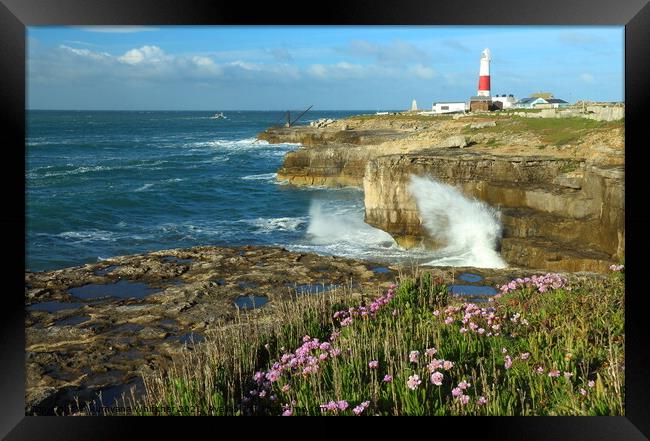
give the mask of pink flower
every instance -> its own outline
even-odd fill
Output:
[[[559,377],[560,373],[560,371],[558,370],[553,370],[548,373],[549,378],[550,377]]]
[[[320,406],[321,410],[330,411],[338,411],[338,405],[335,401],[331,401],[325,404],[321,405]]]
[[[461,395],[460,398],[459,398],[462,405],[467,405],[469,401],[470,397],[467,395]]]
[[[463,334],[469,331],[464,327],[461,327],[459,330],[460,333]]]
[[[452,389],[452,396],[454,397],[458,397],[462,395],[462,391],[461,388],[457,387]]]
[[[477,330],[478,334],[482,334],[481,335],[485,332],[485,329],[484,328],[480,328]]]
[[[482,396],[477,400],[477,404],[480,405],[485,405],[487,403],[487,399],[483,396]]]
[[[283,411],[282,416],[292,416],[293,412],[292,413],[292,409],[289,408]]]
[[[437,353],[437,349],[434,347],[430,348],[429,348],[425,351],[425,355],[429,357],[431,357],[435,355]]]
[[[523,360],[527,360],[529,357],[530,355],[531,354],[527,352],[525,353],[520,354],[520,359]]]
[[[407,382],[407,386],[412,390],[416,390],[421,383],[421,380],[417,374],[410,376]]]
[[[580,389],[580,394],[584,396],[588,395],[587,394],[587,391],[585,389],[581,388]]]
[[[368,363],[369,368],[372,369],[377,369],[378,367],[378,362],[377,360],[373,360]]]
[[[458,387],[463,390],[465,390],[470,387],[471,387],[471,384],[464,380],[458,384]]]
[[[417,363],[420,355],[419,351],[415,350],[410,352],[409,357],[410,362],[415,363]]]
[[[443,363],[443,367],[446,371],[447,370],[451,369],[454,365],[454,363],[450,361],[446,360]]]
[[[303,336],[303,342],[309,342],[311,339],[312,338],[308,335],[304,335],[306,336]]]
[[[454,319],[450,316],[448,316],[444,321],[445,324],[449,324],[453,323]]]
[[[563,374],[566,379],[569,379],[573,374],[570,372],[564,372]]]
[[[327,342],[322,342],[319,347],[320,349],[325,351],[329,350],[331,345]]]
[[[319,360],[323,361],[327,359],[328,358],[328,354],[326,353],[321,353],[319,356]]]
[[[431,383],[438,386],[441,386],[442,384],[443,379],[444,375],[442,373],[438,372],[434,372],[431,376],[430,379]]]
[[[369,406],[370,402],[371,401],[364,401],[354,408],[353,411],[356,414],[354,415],[359,415]]]
[[[282,386],[281,391],[286,393],[287,392],[290,390],[291,386],[288,384],[286,384]]]
[[[392,312],[392,316],[397,316],[399,313],[397,309],[394,309]]]
[[[593,380],[589,380],[591,381],[588,381],[588,387],[593,388],[595,386],[595,382]]]
[[[388,383],[392,382],[393,378],[393,376],[391,375],[385,375],[383,379],[383,381]]]
[[[330,350],[330,355],[334,358],[338,357],[341,353],[341,350],[337,348]]]
[[[506,348],[502,348],[501,352],[503,353],[501,354],[506,354],[508,352]]]
[[[347,401],[343,400],[339,401],[338,401],[337,405],[339,410],[341,410],[342,411],[347,409],[349,405]]]
[[[434,316],[438,317],[440,313],[440,311],[438,310],[434,310],[433,313]]]
[[[543,367],[539,366],[534,370],[539,374],[542,374],[544,371]]]
[[[427,370],[428,368],[429,372],[433,372],[440,368],[443,364],[442,361],[435,359],[434,359],[427,365]]]
[[[504,365],[505,369],[510,369],[512,365],[512,360],[510,356],[508,354],[505,358],[505,362]]]
[[[261,393],[260,391],[258,396],[261,398],[264,398],[265,397],[267,393],[266,390],[262,390]]]

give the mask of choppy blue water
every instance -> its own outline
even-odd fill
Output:
[[[258,133],[283,120],[281,112],[223,112],[228,119],[212,119],[213,112],[192,112],[28,111],[27,118],[26,160],[26,201],[27,205],[26,268],[33,271],[48,270],[94,262],[114,256],[164,249],[202,245],[281,245],[291,249],[382,260],[407,256],[388,235],[363,223],[363,193],[357,189],[332,190],[315,188],[298,188],[276,182],[275,175],[286,153],[300,147],[292,144],[270,145],[255,138]],[[308,112],[303,122],[319,118],[340,118],[363,111],[347,112]]]

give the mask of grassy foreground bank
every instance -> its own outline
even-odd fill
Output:
[[[272,317],[245,321],[224,327],[205,342],[188,351],[169,371],[144,378],[147,395],[135,405],[140,415],[528,415],[623,415],[624,411],[624,274],[615,270],[607,279],[566,281],[556,276],[510,283],[492,303],[473,305],[449,298],[445,284],[426,273],[400,280],[398,285],[380,296],[352,299],[344,291],[305,297],[280,305]]]

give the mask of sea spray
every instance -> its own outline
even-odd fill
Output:
[[[380,246],[389,247],[395,245],[394,239],[387,233],[379,229],[370,226],[364,222],[362,213],[357,210],[355,206],[342,207],[341,205],[317,199],[312,199],[309,213],[310,221],[307,232],[311,242],[315,244],[330,244],[366,246]]]
[[[505,263],[496,251],[498,241],[501,236],[501,226],[499,220],[499,213],[493,208],[479,200],[468,198],[456,188],[425,177],[411,176],[409,191],[414,196],[423,225],[431,236],[445,244],[443,248],[436,251],[436,258],[426,264],[434,266],[467,266],[497,268],[506,267]]]

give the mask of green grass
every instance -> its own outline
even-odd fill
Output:
[[[362,414],[379,415],[622,415],[624,411],[624,278],[618,272],[605,280],[574,281],[569,288],[540,293],[529,288],[517,290],[483,306],[494,308],[491,326],[497,325],[498,331],[488,326],[486,316],[471,318],[475,324],[499,335],[472,332],[460,333],[462,312],[447,308],[467,306],[448,298],[446,284],[425,273],[413,278],[403,278],[390,301],[381,307],[373,318],[356,316],[350,325],[342,326],[332,313],[357,305],[371,305],[371,297],[352,300],[346,291],[303,297],[279,306],[279,311],[265,320],[245,320],[222,328],[196,349],[187,351],[169,370],[144,377],[147,395],[136,404],[150,406],[138,414],[154,414],[152,406],[163,410],[162,414],[183,415],[278,415],[289,408],[294,415],[352,414],[352,408],[362,402],[370,402]],[[252,378],[255,372],[269,370],[284,354],[291,353],[302,345],[304,334],[326,342],[334,330],[341,334],[332,341],[332,348],[341,349],[341,355],[320,362],[318,372],[307,374],[284,372],[277,380],[263,387]],[[425,350],[437,348],[435,358],[453,361],[451,369],[438,369],[444,376],[441,387],[430,383]],[[351,405],[345,411],[323,412],[319,405],[344,399]],[[466,405],[452,395],[452,391],[463,380],[472,385],[463,392],[470,398]],[[419,375],[422,383],[415,391],[406,387],[410,375]],[[409,361],[409,352],[420,351],[419,363]],[[265,390],[266,397],[251,396],[250,390]],[[550,370],[558,370],[568,376],[549,377]],[[509,369],[504,366],[507,355],[515,359]],[[368,362],[378,360],[378,369],[370,369]],[[393,375],[392,382],[383,382],[384,375]],[[488,401],[483,406],[477,402],[480,396]],[[447,314],[455,320],[445,325]],[[327,352],[316,349],[310,355]]]

